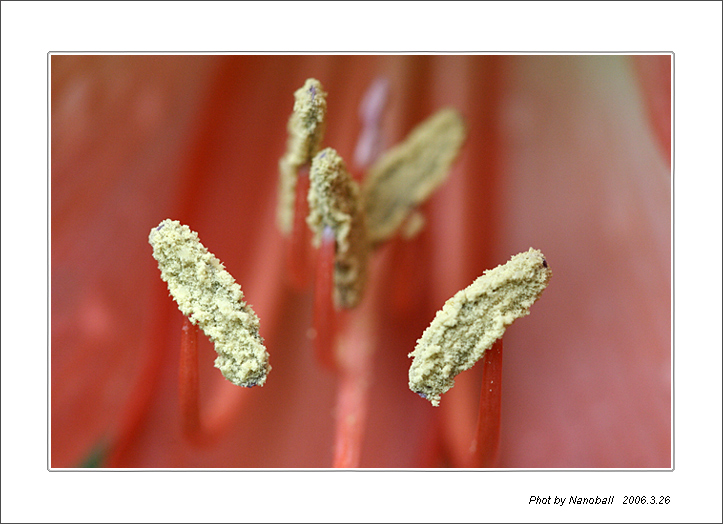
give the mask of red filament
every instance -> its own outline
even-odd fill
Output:
[[[335,240],[333,233],[328,227],[324,232],[321,245],[317,252],[316,273],[315,278],[313,320],[314,333],[313,346],[318,362],[326,368],[332,370],[336,368],[335,348],[336,328],[336,312],[334,302],[334,278]]]
[[[188,318],[184,317],[182,329],[179,368],[179,393],[182,429],[184,435],[189,438],[194,439],[200,435],[199,380],[198,357],[198,327],[193,325]]]
[[[310,251],[311,233],[306,221],[309,210],[307,197],[310,183],[308,166],[299,171],[297,178],[292,231],[288,241],[287,256],[288,277],[290,285],[299,292],[305,290],[309,283],[311,270],[310,265],[311,255]]]
[[[502,369],[503,341],[500,337],[484,355],[482,385],[481,389],[478,420],[475,440],[472,446],[472,451],[475,456],[474,464],[478,467],[494,467],[498,459],[500,436]]]

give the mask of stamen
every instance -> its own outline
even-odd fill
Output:
[[[386,152],[372,166],[364,183],[363,189],[370,243],[377,244],[391,237],[405,221],[406,217],[423,202],[445,181],[451,164],[454,160],[466,136],[466,132],[464,122],[458,112],[452,109],[443,109],[415,128],[405,141]]]
[[[201,429],[200,420],[199,395],[199,378],[197,342],[198,334],[198,327],[193,325],[188,318],[184,316],[181,337],[181,346],[179,368],[179,392],[182,430],[185,436],[191,439],[195,439],[199,437]]]
[[[366,92],[359,108],[359,115],[362,125],[359,138],[354,153],[354,162],[357,168],[365,169],[376,160],[382,149],[383,140],[381,124],[383,112],[387,102],[389,89],[389,82],[384,76],[375,80]]]
[[[472,443],[470,451],[473,456],[473,462],[476,467],[495,467],[499,452],[501,408],[503,339],[499,338],[485,354],[483,362],[483,372],[476,435]]]
[[[310,212],[306,222],[314,233],[313,242],[316,247],[320,246],[324,229],[329,228],[333,231],[336,247],[334,266],[334,302],[337,308],[353,308],[360,302],[367,277],[368,245],[364,211],[361,203],[358,184],[353,180],[341,158],[333,148],[326,148],[315,156],[312,162],[310,173],[309,208]]]
[[[379,303],[382,290],[378,284],[370,289],[370,296],[361,303],[359,308],[341,311],[338,318],[339,330],[337,342],[337,363],[339,371],[339,381],[336,410],[336,426],[334,443],[333,468],[356,468],[360,466],[361,454],[366,426],[369,397],[369,391],[373,384],[372,368],[374,352],[377,346],[378,311],[376,307]]]
[[[414,358],[409,373],[409,386],[412,391],[423,394],[434,406],[438,406],[441,395],[453,386],[456,375],[473,366],[505,331],[506,327],[519,318],[529,314],[529,309],[549,283],[552,273],[541,252],[532,249],[514,256],[509,262],[487,271],[466,288],[460,291],[447,301],[418,341],[416,348],[409,356]]]
[[[293,220],[293,229],[286,247],[287,259],[286,263],[287,269],[287,277],[290,285],[299,292],[306,289],[309,281],[311,270],[311,234],[305,220],[308,215],[308,206],[309,176],[308,167],[301,169],[297,178],[295,202]]]
[[[193,324],[199,325],[213,342],[218,356],[215,361],[215,365],[229,381],[237,385],[248,387],[263,385],[271,368],[268,362],[268,355],[259,332],[259,321],[252,309],[243,301],[244,295],[239,286],[224,268],[223,264],[200,243],[198,235],[180,222],[167,219],[161,223],[162,229],[152,228],[148,241],[153,247],[153,256],[158,262],[162,280],[167,282],[169,290],[182,313],[187,316]]]
[[[358,468],[360,464],[362,444],[366,422],[366,417],[368,394],[368,387],[366,379],[368,373],[363,369],[357,369],[354,373],[342,375],[338,393],[337,418],[333,463],[333,468]],[[361,344],[363,338],[358,340]]]
[[[294,93],[295,101],[292,114],[287,124],[288,138],[286,151],[279,163],[279,200],[277,212],[277,219],[280,230],[287,236],[291,233],[294,221],[295,201],[297,179],[301,166],[308,165],[318,151],[324,135],[326,124],[326,93],[319,82],[314,79],[308,79],[303,86]]]
[[[334,232],[327,226],[323,232],[321,245],[317,252],[316,275],[314,290],[314,309],[313,320],[314,334],[313,345],[317,359],[326,368],[332,370],[336,368],[335,347],[336,325],[336,313],[333,300],[334,286],[334,262],[336,254]]]

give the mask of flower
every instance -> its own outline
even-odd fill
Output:
[[[413,240],[392,239],[372,257],[365,309],[349,340],[373,350],[359,466],[391,468],[465,466],[477,416],[481,371],[479,365],[460,375],[438,409],[408,390],[409,352],[444,301],[488,269],[533,246],[544,251],[556,277],[531,315],[506,331],[500,467],[670,467],[671,431],[670,56],[83,56],[55,55],[51,59],[51,466],[282,468],[331,467],[333,458],[339,376],[318,365],[311,348],[312,292],[287,285],[284,240],[276,226],[277,172],[294,92],[309,77],[319,78],[328,94],[328,122],[324,141],[351,164],[362,124],[357,109],[366,91],[379,77],[387,80],[389,97],[381,121],[383,149],[392,146],[434,111],[450,105],[462,114],[468,126],[467,140],[445,183],[422,208],[426,226]],[[273,368],[263,388],[241,389],[226,382],[212,365],[215,353],[206,338],[199,337],[200,415],[208,437],[199,443],[183,436],[178,397],[178,357],[183,319],[161,281],[147,239],[149,230],[167,217],[189,225],[235,278],[258,317]]]

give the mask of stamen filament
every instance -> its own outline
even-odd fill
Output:
[[[354,153],[354,161],[357,168],[366,170],[378,157],[381,152],[383,139],[382,132],[382,122],[384,110],[389,96],[389,81],[384,77],[378,77],[367,90],[359,108],[359,115],[362,125]]]
[[[341,373],[337,401],[337,416],[333,463],[333,468],[359,468],[361,459],[361,453],[366,425],[369,391],[372,382],[371,371],[375,341],[370,324],[371,316],[368,311],[357,310],[342,311],[341,318],[344,325],[340,332],[339,348]]]
[[[483,362],[483,374],[476,434],[470,449],[475,467],[481,467],[485,468],[494,467],[497,461],[499,452],[501,407],[503,342],[500,337],[486,353]]]
[[[309,183],[309,170],[307,165],[300,169],[297,178],[292,231],[287,243],[287,274],[290,286],[298,291],[303,291],[308,287],[311,270],[310,257],[311,232],[306,223],[306,218],[309,213],[308,199]]]
[[[334,234],[330,227],[325,227],[322,237],[322,242],[317,252],[316,275],[314,289],[313,325],[315,333],[313,344],[315,354],[320,364],[328,369],[336,369],[336,360],[334,352],[336,333],[336,313],[333,296],[334,290],[334,263],[336,254]]]
[[[338,397],[338,405],[339,419],[337,423],[333,462],[333,468],[358,468],[360,464],[362,443],[363,439],[366,415],[367,393],[361,373],[357,375],[345,375],[340,383]]]
[[[335,345],[339,379],[336,412],[336,424],[333,460],[333,468],[356,468],[360,467],[370,393],[374,378],[373,373],[374,354],[379,342],[379,306],[387,292],[381,280],[375,278],[357,309],[341,309],[337,314],[338,333]],[[376,256],[371,271],[377,271],[389,264],[390,249]]]
[[[181,343],[179,367],[179,392],[182,432],[188,439],[195,439],[199,437],[201,430],[199,400],[198,340],[198,327],[193,325],[188,318],[184,316],[181,337]]]

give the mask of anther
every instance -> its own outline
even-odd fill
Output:
[[[409,371],[409,386],[412,391],[425,394],[433,406],[438,406],[441,396],[453,386],[456,375],[473,366],[505,331],[506,327],[519,318],[529,314],[529,309],[549,283],[553,271],[541,264],[544,259],[542,252],[532,249],[514,256],[509,262],[487,271],[466,288],[460,291],[447,301],[418,341],[415,350],[408,355],[414,359]]]
[[[318,248],[321,244],[324,231],[328,228],[333,232],[336,247],[334,263],[334,303],[337,308],[353,308],[360,302],[367,279],[367,265],[369,250],[364,212],[357,183],[353,180],[341,158],[333,148],[326,148],[314,157],[310,170],[309,211],[307,222],[314,234],[313,243]]]
[[[198,235],[180,222],[167,219],[161,223],[162,229],[152,228],[148,239],[153,248],[153,256],[157,260],[162,278],[168,285],[169,290],[182,313],[189,317],[190,322],[199,325],[213,342],[218,356],[215,361],[215,365],[229,381],[237,385],[248,387],[263,384],[271,367],[268,363],[268,355],[259,332],[259,321],[252,309],[243,300],[244,296],[241,288],[224,268],[223,264],[200,243]]]
[[[279,227],[284,235],[290,235],[293,226],[295,206],[297,178],[302,167],[308,166],[320,147],[326,127],[326,94],[318,80],[308,79],[303,86],[294,93],[295,101],[292,112],[287,125],[288,136],[286,152],[279,161],[279,199],[277,211],[277,219]]]
[[[416,209],[446,180],[450,167],[463,143],[466,136],[464,121],[457,111],[450,109],[443,109],[416,127],[404,141],[383,154],[371,167],[364,181],[363,189],[370,243],[375,245],[391,237],[405,221],[408,215]]]

